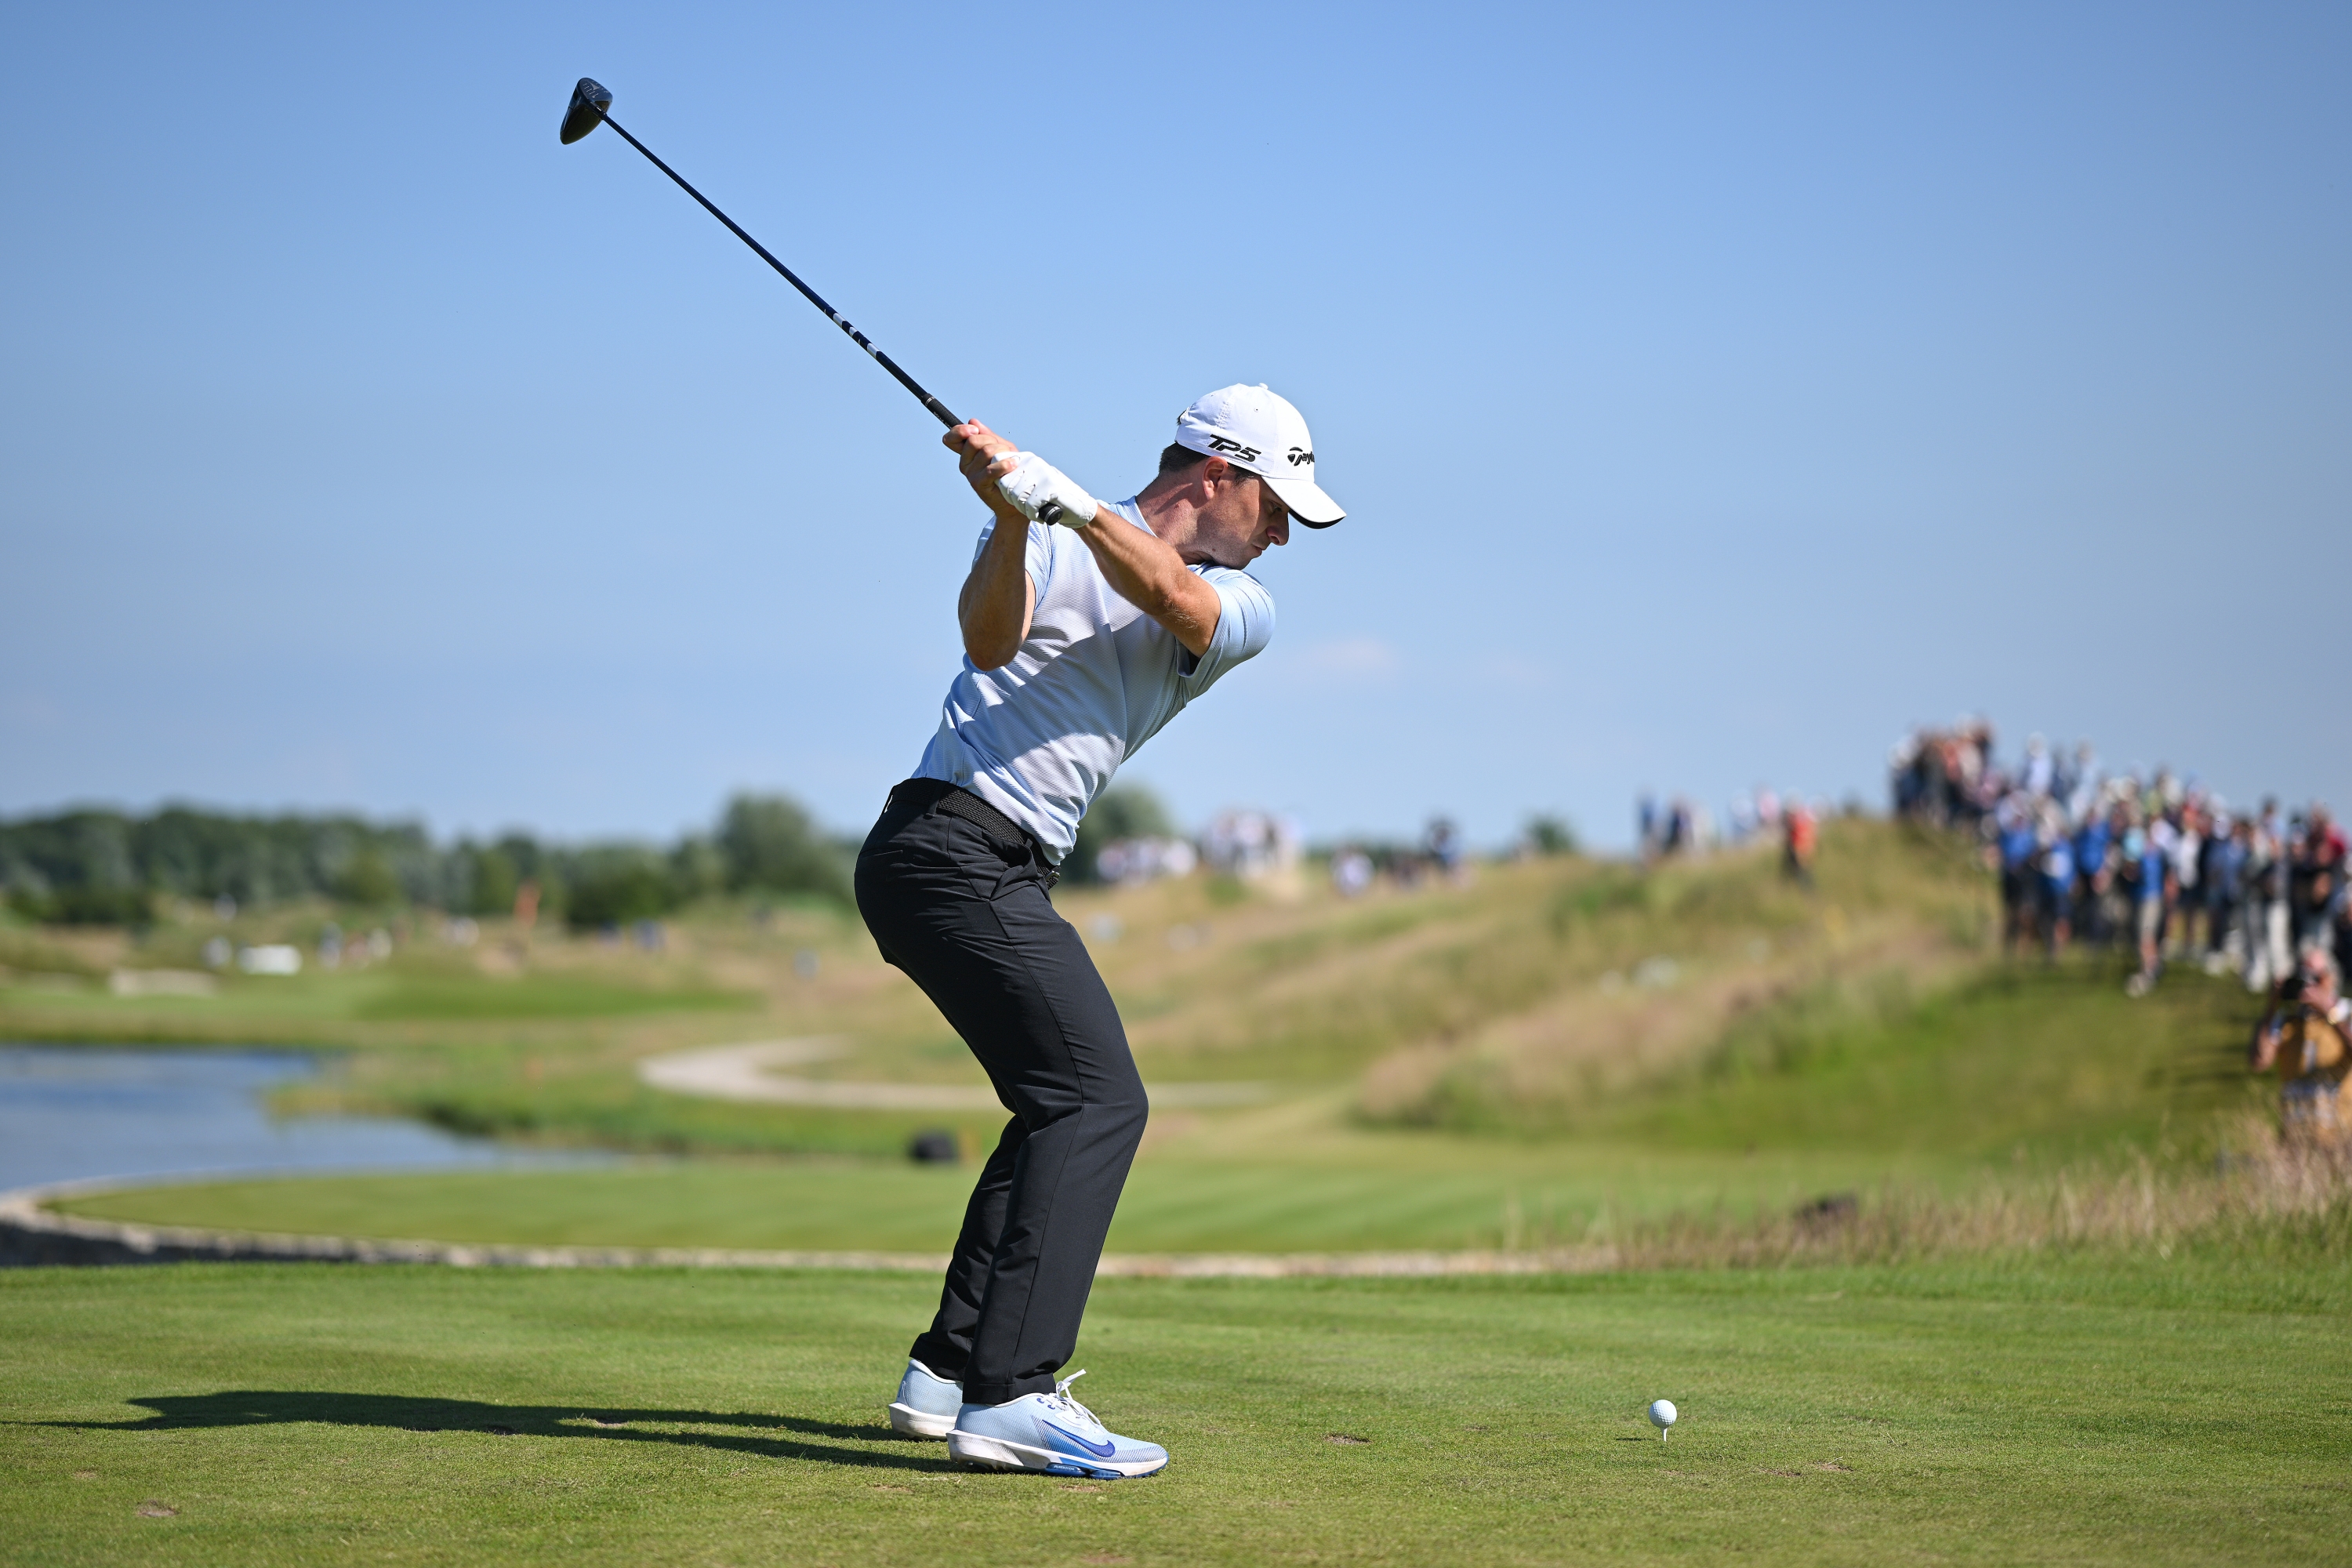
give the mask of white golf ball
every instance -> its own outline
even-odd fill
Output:
[[[1662,1430],[1670,1427],[1678,1419],[1678,1410],[1672,1401],[1659,1398],[1649,1405],[1647,1415],[1651,1423]]]

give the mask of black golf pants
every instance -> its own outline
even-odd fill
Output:
[[[933,1324],[910,1352],[940,1376],[962,1381],[967,1402],[992,1405],[1053,1389],[1055,1373],[1069,1361],[1108,1226],[1147,1121],[1146,1096],[1111,998],[1076,932],[1050,905],[1047,868],[1033,846],[938,808],[953,785],[917,779],[898,785],[859,853],[855,880],[858,906],[885,958],[915,979],[974,1053],[1012,1117],[972,1191]]]

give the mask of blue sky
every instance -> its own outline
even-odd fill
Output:
[[[789,789],[839,827],[860,826],[920,753],[958,653],[951,603],[980,518],[923,412],[727,234],[608,132],[562,149],[553,130],[582,72],[614,89],[614,112],[958,410],[990,420],[1106,495],[1139,486],[1185,401],[1231,381],[1269,381],[1311,420],[1323,482],[1353,513],[1262,565],[1281,613],[1276,641],[1129,764],[1193,821],[1233,803],[1295,811],[1315,835],[1410,832],[1442,809],[1492,843],[1539,808],[1621,843],[1643,784],[1720,803],[1750,784],[1877,798],[1885,748],[1907,723],[1986,709],[2004,734],[2090,735],[2108,760],[2192,767],[2223,790],[2352,798],[2345,589],[2352,575],[2352,10],[2333,6],[1265,6],[1227,16],[1100,6],[32,7],[0,12],[11,153],[0,166],[0,813],[90,800],[419,814],[443,833],[523,823],[566,836],[674,833],[740,787]]]

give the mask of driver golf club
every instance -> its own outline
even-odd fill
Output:
[[[606,124],[747,245],[921,403],[945,426],[952,428],[962,422],[772,253],[609,115],[612,92],[592,79],[582,78],[576,85],[561,126],[560,141],[567,145],[583,139],[600,124]],[[1058,503],[1049,501],[1038,511],[1039,521],[1057,522],[1063,511]]]

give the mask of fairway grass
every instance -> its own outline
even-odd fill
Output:
[[[278,1265],[0,1273],[0,1561],[10,1563],[1145,1563],[1724,1562],[1833,1563],[2343,1562],[2352,1518],[2352,1359],[2343,1352],[2346,1270],[2181,1255],[2166,1263],[2046,1259],[2036,1264],[1431,1281],[1102,1281],[1076,1363],[1093,1373],[1076,1390],[1117,1429],[1167,1443],[1175,1458],[1160,1477],[1105,1486],[951,1470],[940,1445],[893,1438],[880,1409],[932,1298],[929,1281],[882,1275],[659,1271],[555,1272]],[[1671,1442],[1660,1444],[1640,1412],[1663,1394],[1684,1411]]]
[[[1114,1252],[1315,1251],[1397,1248],[1539,1248],[1605,1239],[1616,1222],[1670,1215],[1781,1213],[1820,1194],[1876,1184],[1891,1173],[1874,1160],[1829,1152],[1763,1159],[1649,1153],[1620,1147],[1525,1147],[1385,1134],[1332,1141],[1340,1152],[1284,1163],[1147,1157],[1131,1173],[1108,1244]],[[87,1217],[233,1231],[526,1245],[929,1252],[944,1256],[952,1242],[973,1179],[971,1168],[849,1160],[650,1163],[614,1168],[335,1175],[149,1186],[64,1200],[54,1206]]]

